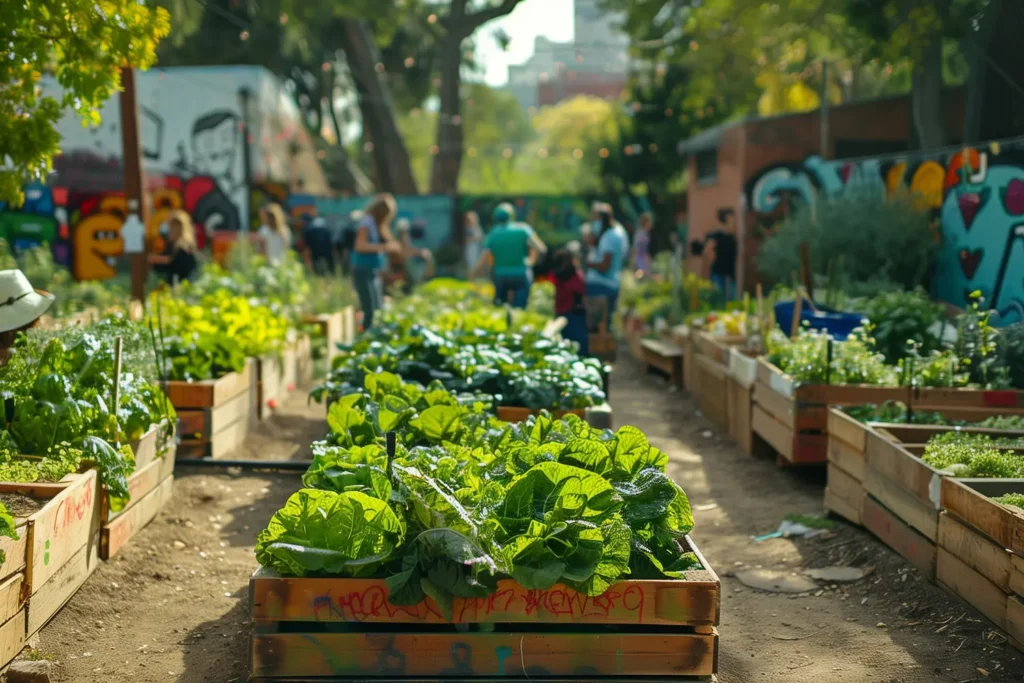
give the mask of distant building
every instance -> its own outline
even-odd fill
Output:
[[[534,55],[524,64],[510,66],[507,90],[514,95],[524,109],[539,106],[549,106],[578,95],[587,95],[609,99],[617,98],[626,86],[629,68],[629,37],[617,27],[623,17],[601,10],[597,0],[574,0],[574,26],[575,40],[571,43],[558,43],[539,36],[535,41]]]

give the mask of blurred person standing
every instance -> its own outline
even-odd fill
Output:
[[[381,280],[381,274],[385,267],[385,256],[401,248],[393,239],[390,230],[390,224],[397,213],[397,206],[394,197],[389,194],[381,194],[372,200],[366,208],[356,227],[355,237],[351,257],[353,280],[363,315],[363,330],[372,328],[376,312],[383,306],[383,286]]]
[[[719,210],[717,216],[719,224],[715,230],[706,236],[703,246],[703,256],[710,279],[726,303],[736,298],[736,273],[738,246],[736,235],[736,212],[732,209],[724,208]]]
[[[334,239],[325,219],[319,216],[310,218],[302,234],[306,261],[315,274],[322,276],[334,275],[335,271]]]
[[[481,228],[478,214],[474,211],[469,211],[464,214],[463,222],[464,256],[467,275],[471,275],[480,258],[483,245],[484,236]]]
[[[276,203],[267,204],[261,211],[260,215],[262,224],[257,233],[264,245],[264,253],[269,264],[274,265],[279,265],[292,245],[292,234],[282,207]]]
[[[589,335],[587,316],[584,299],[586,292],[586,286],[578,255],[573,249],[567,248],[554,253],[552,274],[555,286],[555,299],[554,312],[556,317],[564,317],[567,322],[562,331],[562,338],[578,343],[580,356],[588,357]]]
[[[652,263],[650,250],[652,233],[654,226],[654,216],[649,212],[645,212],[638,219],[638,229],[634,239],[633,252],[633,263],[637,279],[645,278],[650,276]]]
[[[501,203],[494,211],[492,228],[484,240],[482,252],[473,273],[474,278],[478,277],[489,267],[495,287],[495,303],[499,305],[509,303],[516,308],[525,308],[528,302],[531,283],[531,271],[530,266],[533,256],[546,253],[547,248],[529,225],[513,222],[515,210],[510,203]]]
[[[195,277],[198,269],[197,255],[198,250],[193,223],[189,214],[182,210],[175,210],[168,219],[168,238],[162,254],[149,253],[148,261],[155,271],[162,275],[169,285],[174,286],[181,282],[191,280]]]
[[[629,237],[627,231],[613,218],[610,206],[604,204],[600,213],[600,231],[596,236],[596,249],[590,254],[586,272],[587,297],[606,298],[609,319],[615,312],[620,290],[622,271],[625,265],[629,250]]]

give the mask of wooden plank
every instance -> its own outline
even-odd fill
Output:
[[[394,606],[389,602],[387,584],[381,579],[300,579],[281,577],[260,570],[249,580],[253,623],[282,622],[343,622],[399,624],[554,623],[582,625],[605,624],[684,625],[715,625],[719,617],[720,586],[704,572],[694,572],[695,579],[686,581],[630,581],[618,583],[597,599],[582,595],[564,586],[556,586],[546,591],[528,590],[511,580],[501,580],[495,593],[486,598],[454,600],[452,621],[444,619],[439,608],[429,599],[415,606]]]
[[[862,524],[885,544],[907,560],[929,580],[934,580],[936,569],[936,545],[910,527],[870,496],[866,496],[862,508]]]
[[[824,498],[824,505],[826,510],[836,514],[854,524],[861,525],[861,508],[853,506],[848,502],[834,493],[826,486]]]
[[[828,507],[828,500],[838,498],[842,503],[839,509],[833,510],[858,526],[861,522],[861,510],[863,506],[863,500],[866,494],[861,482],[842,470],[830,463],[827,470],[828,481],[826,492],[826,509],[832,509]]]
[[[27,597],[27,586],[24,572],[19,572],[14,574],[0,584],[0,623],[5,623],[23,610]]]
[[[1011,556],[1011,570],[1009,578],[1009,587],[1011,591],[1019,596],[1024,597],[1024,557],[1015,554]]]
[[[95,470],[90,470],[82,474],[72,476],[71,482],[65,489],[29,518],[28,529],[28,547],[27,578],[33,594],[52,578],[99,531],[100,523],[97,474]]]
[[[787,460],[792,461],[794,449],[794,436],[792,430],[765,411],[758,405],[754,405],[752,409],[752,431],[762,439],[780,455]]]
[[[941,473],[909,452],[904,447],[885,438],[881,432],[874,431],[868,435],[865,456],[866,464],[892,483],[923,503],[938,510],[940,505]]]
[[[160,426],[154,425],[138,440],[131,443],[131,446],[135,460],[135,466],[137,471],[149,465],[157,457]],[[166,425],[166,419],[162,422]]]
[[[976,479],[958,480],[948,477],[942,479],[941,492],[941,506],[1003,547],[1017,554],[1024,554],[1024,510],[999,504],[992,497],[1010,493],[1024,494],[1024,480],[988,479]]]
[[[858,421],[839,409],[833,408],[829,410],[827,425],[829,435],[842,441],[855,451],[861,454],[861,459],[866,449],[868,435],[870,428],[866,425]]]
[[[27,518],[17,518],[15,529],[18,539],[9,538],[5,536],[0,538],[0,549],[6,558],[0,569],[0,580],[6,579],[17,572],[22,572],[27,567],[28,529]]]
[[[964,600],[1000,628],[1005,628],[1007,612],[1007,595],[999,588],[959,559],[943,548],[939,548],[937,555],[937,582]]]
[[[790,464],[797,465],[818,465],[827,463],[828,442],[826,434],[812,434],[797,432],[794,439],[793,456]]]
[[[847,406],[871,404],[879,404],[889,401],[907,401],[908,392],[906,388],[874,386],[870,385],[809,385],[805,384],[799,386],[796,391],[798,401],[834,406]]]
[[[1011,555],[1008,550],[958,520],[949,513],[944,512],[940,515],[938,531],[938,546],[957,558],[1006,593],[1010,592],[1009,581],[1011,566]]]
[[[381,676],[474,678],[480,676],[511,678],[562,676],[604,676],[631,675],[661,676],[708,675],[716,673],[718,634],[517,633],[395,633],[330,633],[252,634],[252,675],[256,677]]]
[[[246,393],[242,393],[212,408],[184,410],[178,411],[179,423],[179,433],[185,439],[207,439],[229,426],[242,419],[249,420],[251,416],[251,412],[249,402],[251,397]]]
[[[1024,644],[1024,600],[1016,596],[1009,596],[1007,600],[1006,620],[1004,628],[1011,637],[1015,646],[1020,650]]]
[[[875,498],[903,522],[922,534],[933,543],[937,540],[938,528],[938,510],[910,494],[886,476],[876,470],[869,464],[865,470],[864,487],[867,493]]]
[[[699,402],[701,410],[708,419],[719,426],[728,427],[729,416],[728,385],[730,381],[727,368],[706,356],[698,356],[696,360],[697,371],[700,375],[699,381],[702,387]]]
[[[683,350],[671,343],[657,340],[645,339],[641,342],[641,346],[646,350],[648,350],[660,357],[665,358],[678,358],[683,356]]]
[[[101,522],[105,525],[131,509],[159,485],[163,478],[163,470],[165,466],[165,459],[161,458],[141,470],[137,470],[128,480],[128,485],[130,497],[123,508],[117,512],[111,511],[109,496],[105,486],[101,486],[100,516]]]
[[[938,388],[918,388],[914,389],[912,396],[912,407],[915,412],[946,408],[982,408],[997,409],[1000,414],[1024,414],[1024,391],[1012,390],[985,390]]]
[[[752,391],[731,377],[728,383],[728,395],[729,407],[728,412],[729,432],[730,436],[746,454],[752,454],[752,428],[751,423]]]
[[[143,528],[154,519],[161,509],[172,496],[173,486],[173,476],[164,480],[159,486],[136,505],[108,525],[103,528],[100,541],[100,555],[102,559],[108,560],[112,557],[123,547]]]
[[[759,380],[754,386],[752,395],[754,403],[767,413],[791,430],[795,429],[796,421],[796,407],[794,401],[773,389],[767,384]]]
[[[26,625],[26,613],[23,609],[0,626],[0,667],[6,667],[24,648],[27,640]]]
[[[251,361],[247,361],[245,368],[240,373],[230,373],[215,380],[207,380],[196,382],[186,382],[176,381],[166,382],[164,386],[167,394],[175,408],[205,408],[215,406],[237,395],[248,391],[253,381],[254,375],[253,365]]]
[[[834,465],[859,482],[863,482],[866,463],[863,451],[858,451],[830,431],[828,435],[828,460],[830,464]]]
[[[79,548],[58,571],[43,584],[34,590],[29,600],[27,610],[27,632],[29,636],[34,635],[62,608],[95,570],[99,563],[98,552],[99,544],[97,538]]]

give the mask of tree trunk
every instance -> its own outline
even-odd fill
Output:
[[[941,34],[936,34],[931,43],[922,50],[921,57],[915,67],[912,80],[911,107],[913,125],[918,148],[927,149],[944,146],[948,143],[945,117],[946,111],[943,105],[943,80],[942,39]]]
[[[434,194],[456,194],[463,155],[463,131],[461,123],[461,40],[456,36],[450,36],[443,47],[440,62],[440,108],[438,118],[437,138],[438,153],[435,157],[432,168],[430,187],[430,192]]]
[[[969,68],[967,83],[965,119],[963,137],[963,144],[980,142],[984,112],[987,77],[990,68],[987,56],[996,19],[1002,12],[1002,0],[990,0],[981,19],[979,30],[967,34],[963,40],[963,45]]]
[[[342,44],[359,97],[362,122],[374,144],[373,153],[380,190],[399,195],[414,195],[418,193],[408,151],[398,126],[389,90],[376,71],[379,55],[368,25],[363,21],[346,18],[340,20]]]

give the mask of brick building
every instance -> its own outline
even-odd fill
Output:
[[[851,159],[908,152],[912,145],[912,127],[909,96],[896,96],[832,106],[828,114],[826,150],[822,150],[820,110],[763,118],[753,117],[720,125],[681,143],[678,150],[686,157],[688,172],[689,241],[699,240],[716,227],[718,209],[733,208],[739,217],[741,239],[739,259],[746,265],[736,271],[740,286],[750,290],[757,278],[754,261],[760,240],[758,228],[775,222],[785,214],[789,204],[782,200],[767,213],[754,195],[760,178],[771,171],[806,176],[811,186],[821,188],[821,173],[804,173],[804,167],[813,167],[824,159]],[[954,132],[964,130],[965,93],[963,88],[949,91],[946,96],[947,130]],[[836,164],[828,163],[830,173]]]

